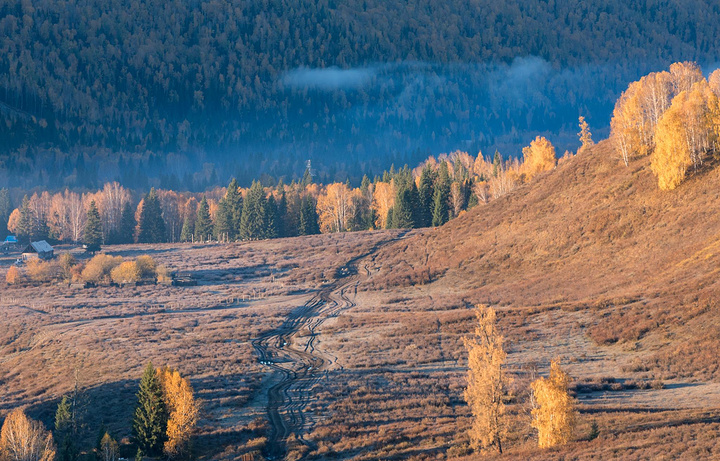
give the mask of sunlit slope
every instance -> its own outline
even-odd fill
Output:
[[[650,170],[648,157],[637,159],[624,166],[609,141],[603,141],[592,148],[558,165],[556,169],[500,199],[477,207],[442,227],[387,248],[375,259],[384,267],[371,283],[390,286],[394,283],[426,283],[428,277],[437,288],[446,287],[476,293],[477,299],[506,304],[532,304],[594,302],[615,298],[652,298],[662,294],[674,294],[708,290],[716,284],[720,246],[720,216],[716,211],[720,202],[719,172],[711,165],[696,173],[675,191],[660,191]]]

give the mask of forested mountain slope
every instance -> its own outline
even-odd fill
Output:
[[[365,0],[308,2],[304,0],[127,2],[88,0],[66,3],[8,0],[0,4],[0,180],[13,185],[93,186],[98,180],[116,179],[133,188],[137,174],[176,176],[202,168],[204,162],[217,162],[218,185],[232,174],[249,181],[260,171],[277,176],[301,174],[309,157],[328,179],[383,170],[392,162],[414,164],[427,154],[459,149],[499,148],[508,156],[539,131],[556,134],[560,148],[571,147],[576,117],[583,113],[594,127],[607,127],[609,112],[621,88],[641,74],[679,60],[694,60],[711,67],[717,58],[720,7],[698,1],[558,1],[392,2]]]

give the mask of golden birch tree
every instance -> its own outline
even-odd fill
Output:
[[[540,448],[546,448],[568,443],[572,438],[576,422],[576,411],[573,398],[569,395],[568,390],[570,379],[568,375],[561,369],[558,361],[554,360],[551,364],[550,376],[546,378],[539,378],[531,384],[533,395],[536,407],[532,409],[532,427],[538,431],[538,443]]]
[[[55,457],[55,445],[51,433],[45,429],[44,425],[27,417],[22,409],[16,409],[7,416],[0,432],[0,460],[5,461],[53,461]]]
[[[684,180],[688,168],[692,166],[698,167],[709,152],[715,152],[717,136],[715,128],[718,117],[718,99],[705,80],[695,84],[690,91],[684,91],[674,98],[670,107],[664,114],[655,130],[655,149],[651,158],[651,169],[658,178],[658,184],[661,190],[673,190]]]
[[[389,183],[383,182],[378,182],[373,190],[372,207],[375,212],[375,227],[379,229],[385,229],[387,226],[388,211],[394,206],[395,194],[395,190],[393,182]]]
[[[178,371],[166,367],[159,371],[161,384],[165,401],[169,414],[167,426],[167,440],[164,446],[165,453],[171,458],[181,458],[187,454],[190,446],[189,442],[196,425],[199,411],[199,406],[194,396],[192,387],[187,379],[181,377]]]
[[[463,396],[469,405],[473,416],[472,426],[469,433],[473,449],[495,447],[502,454],[502,441],[506,433],[506,429],[504,421],[505,407],[503,400],[505,393],[505,389],[509,381],[502,369],[506,356],[503,347],[503,339],[496,328],[496,314],[494,309],[487,306],[479,305],[476,310],[477,321],[474,335],[469,338],[463,338],[464,344],[468,352],[469,368],[467,378],[468,384]]]
[[[544,137],[539,136],[531,142],[530,146],[523,148],[523,171],[529,181],[539,173],[551,170],[555,167],[556,161],[556,154],[554,146]]]

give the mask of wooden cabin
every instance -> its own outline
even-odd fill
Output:
[[[26,261],[37,258],[44,260],[51,260],[54,256],[54,248],[45,241],[43,240],[36,242],[32,242],[23,250],[22,255],[22,260]]]

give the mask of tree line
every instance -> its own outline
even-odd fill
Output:
[[[557,161],[555,149],[547,139],[538,136],[523,152],[523,160],[505,159],[497,150],[492,158],[459,151],[437,157],[432,156],[415,168],[392,168],[371,180],[365,175],[359,187],[351,187],[347,181],[322,185],[313,181],[311,170],[307,170],[300,181],[268,187],[255,180],[249,188],[242,188],[234,178],[225,188],[216,188],[201,194],[152,189],[136,201],[134,193],[115,182],[106,184],[96,192],[79,193],[68,189],[52,194],[46,191],[23,196],[18,207],[13,208],[8,190],[0,190],[0,221],[24,242],[45,239],[63,242],[85,243],[91,251],[103,244],[252,240],[323,233],[395,228],[417,228],[442,225],[466,210],[504,195],[541,172],[554,168]],[[585,137],[590,137],[586,122]]]

